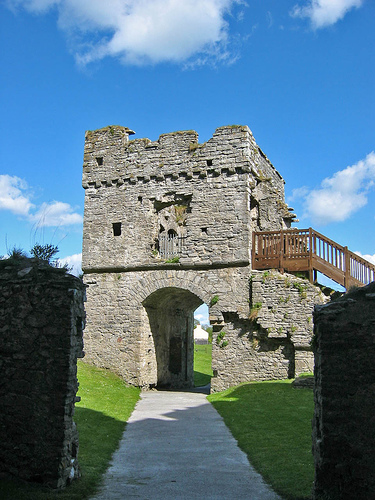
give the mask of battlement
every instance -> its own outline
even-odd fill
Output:
[[[162,134],[156,142],[146,138],[129,140],[129,136],[135,132],[125,127],[111,126],[86,133],[82,183],[84,187],[127,183],[133,184],[138,181],[145,182],[152,180],[162,181],[167,177],[174,178],[183,177],[190,179],[194,176],[208,177],[206,176],[230,175],[236,173],[251,173],[257,178],[283,179],[255,142],[250,130],[246,125],[218,127],[209,141],[199,144],[197,131],[189,130]]]

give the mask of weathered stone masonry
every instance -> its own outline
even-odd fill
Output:
[[[289,227],[295,216],[284,202],[284,180],[257,145],[248,127],[244,126],[219,127],[208,142],[199,145],[196,131],[184,131],[161,135],[156,142],[145,139],[128,140],[133,131],[124,127],[114,126],[86,133],[83,175],[85,198],[83,249],[83,268],[88,289],[87,312],[88,319],[85,335],[86,361],[114,370],[130,383],[144,387],[157,386],[191,386],[193,378],[193,311],[204,302],[210,307],[210,321],[214,328],[213,366],[215,374],[212,384],[213,390],[218,390],[243,380],[247,377],[259,379],[280,378],[311,364],[310,339],[313,325],[293,325],[284,318],[284,325],[277,314],[272,318],[265,315],[265,309],[260,309],[257,321],[251,320],[252,303],[272,301],[272,290],[261,300],[254,298],[259,291],[256,279],[251,282],[251,252],[252,230],[277,230]],[[308,298],[310,317],[315,298],[319,303],[312,286],[314,299]]]
[[[60,270],[42,264],[34,259],[0,260],[0,330],[1,334],[0,353],[1,380],[0,385],[0,470],[26,480],[39,482],[54,488],[62,487],[79,475],[77,459],[78,445],[78,436],[73,417],[77,388],[77,358],[83,356],[82,332],[85,316],[83,305],[84,287],[81,280]]]
[[[293,377],[305,372],[313,372],[314,360],[310,345],[313,332],[313,324],[312,317],[315,304],[323,304],[327,299],[321,293],[319,289],[303,279],[273,271],[252,271],[250,283],[250,311],[246,319],[232,312],[223,312],[224,324],[219,324],[213,327],[218,332],[213,343],[213,369],[219,375],[212,380],[214,390],[223,390],[230,386],[251,380],[283,379]],[[221,332],[222,339],[218,344],[217,339]],[[226,336],[222,337],[224,331]]]
[[[316,308],[314,332],[315,370],[315,410],[313,422],[313,451],[315,462],[315,479],[313,496],[315,500],[373,500],[375,496],[375,316],[375,282],[360,288],[325,306]]]

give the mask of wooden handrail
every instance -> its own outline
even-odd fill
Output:
[[[347,289],[354,285],[360,286],[365,285],[375,280],[375,266],[366,260],[311,228],[306,229],[292,229],[277,231],[253,232],[252,253],[252,269],[268,269],[272,268],[292,272],[302,271],[308,273],[310,281],[313,282],[318,271],[343,286]]]

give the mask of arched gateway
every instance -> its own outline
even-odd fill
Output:
[[[189,291],[178,288],[170,287],[160,289],[152,293],[143,303],[148,315],[150,328],[155,352],[157,375],[157,387],[190,387],[194,385],[193,363],[194,359],[193,342],[194,318],[194,311],[202,302],[198,297]]]
[[[86,361],[114,370],[129,383],[146,388],[156,386],[185,387],[193,384],[193,311],[203,302],[209,306],[211,324],[214,331],[212,389],[218,390],[249,379],[281,378],[311,368],[312,357],[309,346],[312,330],[308,317],[317,298],[316,289],[312,285],[303,296],[298,295],[300,288],[289,285],[278,286],[284,278],[251,270],[252,233],[257,230],[279,230],[289,227],[294,217],[284,200],[284,181],[257,145],[247,126],[231,126],[219,128],[207,143],[199,144],[196,131],[185,131],[161,135],[155,143],[145,139],[128,140],[132,131],[124,127],[113,126],[86,133],[83,173],[85,196],[83,251],[84,280],[87,285],[87,321],[85,336]],[[296,313],[294,302],[300,304],[299,319],[287,314],[290,308]]]

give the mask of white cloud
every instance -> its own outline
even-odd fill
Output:
[[[30,216],[30,220],[34,221],[37,227],[57,227],[78,224],[82,223],[82,216],[74,211],[74,209],[67,203],[56,201],[49,203],[43,203],[36,213]]]
[[[348,11],[354,8],[359,8],[362,4],[364,0],[309,0],[306,6],[295,5],[291,12],[292,17],[309,18],[314,29],[322,28],[334,24],[345,16]]]
[[[208,308],[206,304],[203,304],[197,308],[194,313],[194,318],[198,319],[199,320],[201,324],[209,324],[209,313]]]
[[[273,17],[271,12],[269,11],[267,11],[268,28],[271,28],[273,24]]]
[[[38,208],[31,201],[31,193],[28,185],[26,181],[15,176],[4,175],[0,175],[0,210],[6,210],[16,215],[23,217],[36,224],[36,227],[57,227],[78,224],[82,223],[82,216],[78,213],[67,203],[56,201],[49,203],[44,203]]]
[[[365,259],[371,263],[375,265],[375,254],[372,255],[368,254],[361,254],[361,252],[357,251],[354,252],[354,253],[359,256]]]
[[[78,62],[84,64],[110,56],[120,58],[125,64],[152,64],[164,61],[173,62],[186,62],[194,56],[201,62],[209,59],[229,62],[234,58],[228,50],[229,30],[225,17],[235,4],[247,5],[244,0],[97,0],[8,0],[8,5],[14,8],[21,7],[38,14],[52,7],[58,8],[58,25],[68,33]]]
[[[343,221],[350,217],[352,214],[367,204],[369,190],[375,187],[375,153],[371,152],[366,158],[353,165],[335,173],[332,177],[326,178],[322,181],[320,188],[309,190],[305,187],[293,191],[293,199],[299,197],[304,199],[305,205],[305,210],[304,217],[310,217],[314,223],[323,224]]]
[[[30,202],[29,195],[22,192],[28,189],[27,183],[23,180],[15,176],[4,175],[0,175],[0,209],[8,210],[17,215],[27,216],[30,210],[34,205]]]
[[[70,273],[76,275],[74,276],[78,276],[83,273],[82,272],[82,253],[78,253],[80,254],[75,254],[57,260],[60,266],[68,265],[71,270],[69,271]]]
[[[303,186],[299,188],[297,188],[292,190],[292,194],[289,198],[288,196],[288,202],[293,202],[293,201],[298,199],[305,198],[308,194],[310,190],[309,189],[307,186]]]

